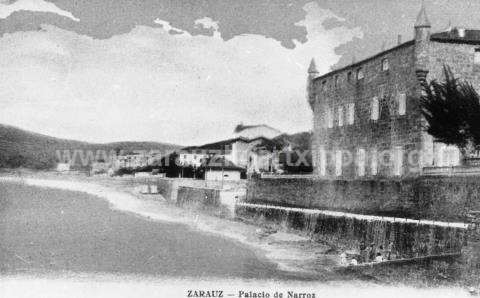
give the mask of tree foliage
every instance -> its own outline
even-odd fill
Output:
[[[433,136],[436,141],[451,145],[455,145],[464,150],[471,146],[476,147],[480,144],[480,97],[471,84],[465,81],[461,81],[454,76],[450,68],[445,65],[444,70],[445,82],[440,82],[433,80],[429,83],[423,83],[423,94],[420,100],[421,111],[427,122],[427,132]]]

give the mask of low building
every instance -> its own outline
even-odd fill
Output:
[[[241,180],[242,174],[245,170],[244,168],[237,166],[230,161],[222,157],[220,158],[213,158],[209,160],[205,167],[205,180],[214,181],[237,181]]]
[[[178,158],[179,165],[182,166],[187,166],[200,167],[206,158],[208,158],[208,154],[205,153],[200,150],[192,149],[190,150],[184,150],[180,151]]]
[[[111,175],[113,174],[113,169],[111,169],[111,164],[106,162],[93,162],[91,166],[91,174],[94,175],[106,174]]]
[[[149,154],[133,153],[132,154],[118,155],[112,162],[112,167],[116,170],[123,168],[134,169],[140,168],[153,165],[160,162],[161,158],[164,157],[160,154],[154,153]]]
[[[70,163],[57,163],[56,170],[58,172],[65,172],[70,171],[71,167]]]
[[[273,172],[277,170],[278,160],[277,151],[281,150],[281,146],[274,141],[263,137],[258,137],[253,139],[249,139],[242,137],[238,137],[213,143],[206,144],[199,146],[186,148],[182,151],[189,153],[180,153],[179,159],[181,164],[195,164],[199,166],[202,160],[216,156],[222,157],[239,167],[244,168],[248,173]]]

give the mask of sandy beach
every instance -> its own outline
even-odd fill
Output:
[[[101,293],[118,293],[117,297],[133,297],[136,288],[152,296],[159,291],[171,291],[173,296],[186,295],[185,289],[192,286],[208,285],[214,280],[225,289],[236,292],[241,285],[256,290],[277,288],[282,289],[310,289],[317,292],[322,289],[322,297],[333,297],[339,295],[340,288],[335,286],[341,285],[342,295],[355,292],[357,297],[368,296],[372,290],[386,293],[397,289],[359,280],[344,279],[328,269],[335,263],[331,256],[323,257],[317,254],[322,248],[309,247],[309,242],[300,236],[280,232],[267,239],[259,239],[255,231],[257,227],[240,222],[217,218],[185,210],[168,204],[159,196],[144,196],[136,194],[130,182],[116,180],[80,181],[74,178],[60,179],[53,177],[0,177],[0,281],[0,292],[5,297],[21,297],[20,292],[27,284],[29,289],[43,291],[45,297],[96,297],[101,297]],[[411,292],[411,297],[457,297],[466,293],[462,288],[417,290],[405,287],[402,292]],[[360,291],[344,286],[347,282],[352,287],[360,287]],[[56,289],[60,288],[71,290],[59,293]],[[50,287],[38,286],[49,283]],[[90,288],[94,283],[96,291]]]

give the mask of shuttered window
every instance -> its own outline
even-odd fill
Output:
[[[371,105],[371,120],[378,120],[379,118],[379,101],[378,97],[374,97],[372,100]]]
[[[347,120],[350,125],[354,124],[355,112],[355,104],[353,103],[349,103],[348,106],[348,113]]]
[[[326,123],[328,128],[332,128],[333,126],[333,116],[331,108],[327,107],[326,112]]]
[[[365,171],[366,155],[365,149],[361,148],[359,148],[357,154],[357,175],[361,177],[365,175]]]
[[[394,173],[395,176],[399,176],[402,175],[403,159],[403,148],[399,146],[400,147],[395,147],[393,151],[394,151],[394,165],[393,169]]]
[[[374,176],[375,175],[377,175],[378,171],[378,154],[376,149],[374,149],[371,151],[370,162],[370,174]]]
[[[401,115],[405,115],[406,113],[406,94],[404,93],[400,93],[398,96],[398,114]]]
[[[342,159],[343,155],[341,150],[337,150],[335,156],[335,172],[336,176],[341,176],[342,174]]]
[[[338,112],[338,126],[343,126],[344,120],[344,111],[343,106],[339,106],[337,110]]]

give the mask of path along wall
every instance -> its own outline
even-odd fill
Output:
[[[446,221],[465,221],[469,212],[480,209],[480,177],[457,177],[443,178],[427,177],[405,180],[355,180],[351,181],[337,180],[304,179],[300,178],[293,179],[273,178],[250,180],[247,184],[246,202],[263,203],[284,206],[313,208],[342,211],[363,214],[369,214],[420,219],[426,219]]]

